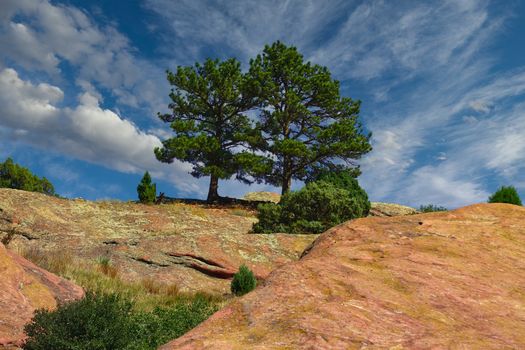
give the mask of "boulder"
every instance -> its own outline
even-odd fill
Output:
[[[36,309],[44,308],[51,309],[56,308],[57,304],[68,302],[83,297],[83,289],[72,283],[42,269],[11,251],[6,249],[4,245],[0,242],[0,348],[9,349],[21,346],[25,337],[23,331],[24,325],[30,321]]]
[[[299,261],[290,263],[271,273],[264,285],[236,300],[185,335],[165,345],[161,349],[450,349],[525,349],[525,208],[508,204],[479,204],[452,211],[392,217],[369,217],[348,222],[327,231],[317,239],[310,250]]]

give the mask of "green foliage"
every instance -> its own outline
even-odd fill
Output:
[[[140,202],[145,203],[153,203],[156,198],[156,184],[152,184],[152,180],[150,175],[148,171],[146,171],[141,181],[137,187],[137,191]]]
[[[271,167],[270,171],[253,175],[257,179],[276,186],[282,186],[282,194],[289,191],[292,179],[306,180],[311,173],[321,170],[330,170],[336,166],[338,160],[350,163],[371,150],[369,141],[371,134],[365,135],[361,124],[358,120],[360,102],[341,96],[339,82],[333,79],[327,68],[304,61],[303,57],[295,47],[289,47],[278,41],[269,46],[265,46],[262,54],[250,61],[249,77],[260,90],[262,106],[260,118],[257,129],[261,130],[264,141],[257,147],[268,155],[267,162]]]
[[[183,334],[210,316],[216,309],[210,305],[206,299],[198,297],[189,303],[181,303],[169,308],[157,308],[150,312],[137,312],[133,310],[133,303],[116,294],[96,294],[88,292],[83,299],[59,306],[55,311],[38,310],[30,323],[26,325],[25,331],[28,336],[24,349],[29,350],[89,350],[122,349],[130,350],[155,349],[160,345]]]
[[[231,292],[236,295],[239,296],[243,295],[255,289],[257,282],[255,277],[252,271],[245,265],[241,265],[238,272],[233,277],[231,284]]]
[[[419,209],[419,211],[423,213],[434,212],[448,211],[448,209],[446,207],[434,205],[433,204],[429,204],[427,205],[421,205]]]
[[[514,186],[502,186],[493,194],[489,197],[488,202],[491,203],[506,203],[518,205],[522,205],[521,200],[517,191]]]
[[[292,233],[320,233],[347,220],[367,216],[370,209],[370,205],[367,194],[358,184],[357,180],[353,178],[336,178],[341,183],[337,185],[331,182],[329,178],[309,183],[299,191],[284,194],[279,204],[264,204],[259,206],[258,222],[253,227],[253,231],[259,233],[287,232]]]
[[[194,67],[178,67],[176,73],[167,72],[168,80],[173,87],[170,96],[172,102],[169,106],[173,113],[158,116],[170,125],[176,136],[162,142],[164,147],[154,149],[158,160],[169,163],[176,159],[193,164],[192,174],[195,177],[210,176],[210,186],[207,200],[212,201],[217,199],[218,179],[227,179],[235,175],[237,179],[249,183],[251,179],[246,175],[248,171],[255,174],[268,172],[265,159],[246,150],[247,148],[260,142],[260,134],[253,126],[249,118],[244,113],[259,104],[258,88],[254,81],[248,79],[242,74],[239,62],[234,58],[223,61],[207,59],[203,64],[196,63]]]
[[[30,170],[15,163],[11,158],[8,158],[4,163],[0,163],[0,187],[18,189],[27,191],[38,192],[50,195],[55,195],[54,187],[45,177],[41,178],[31,173]]]

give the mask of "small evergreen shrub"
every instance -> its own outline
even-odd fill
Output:
[[[309,183],[299,191],[285,194],[279,204],[263,204],[258,207],[259,211],[258,216],[259,222],[253,226],[253,232],[260,233],[286,232],[291,233],[321,233],[334,226],[348,220],[366,216],[370,209],[370,203],[367,194],[359,185],[355,178],[345,178],[342,182],[340,177],[335,178],[337,182],[327,176],[325,179],[321,178],[317,181]]]
[[[489,197],[488,202],[491,203],[506,203],[518,205],[522,205],[521,200],[517,191],[514,186],[502,186],[493,194]]]
[[[153,203],[156,198],[156,184],[152,184],[152,180],[150,175],[148,171],[146,171],[141,181],[137,187],[137,191],[140,202],[145,203]]]
[[[429,204],[427,205],[421,205],[419,209],[420,212],[424,213],[435,212],[448,211],[448,209],[446,207],[434,205],[433,204]]]
[[[43,310],[38,310],[30,323],[25,326],[25,331],[28,337],[23,349],[30,350],[104,350],[108,349],[141,350],[157,349],[161,345],[182,335],[206,319],[218,309],[204,297],[198,296],[189,302],[180,302],[170,307],[156,308],[150,312],[144,312],[134,311],[134,303],[116,294],[96,294],[88,292],[83,299],[59,306],[55,311]]]
[[[245,265],[240,265],[239,272],[234,275],[231,284],[231,292],[236,295],[239,296],[243,295],[255,289],[257,282],[255,277],[252,271]]]
[[[5,162],[0,164],[0,188],[9,188],[42,193],[49,195],[56,195],[55,193],[54,186],[45,177],[41,178],[31,173],[30,170],[15,163],[11,158],[7,158]]]

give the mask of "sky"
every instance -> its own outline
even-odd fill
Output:
[[[44,0],[0,0],[0,162],[9,157],[51,181],[59,194],[70,198],[135,200],[136,187],[146,169],[151,173],[159,191],[173,197],[205,198],[209,179],[191,178],[189,163],[164,164],[156,160],[152,150],[172,135],[169,126],[158,119],[157,112],[168,113],[169,91],[165,71],[211,58],[238,58],[246,71],[249,59],[260,53],[265,45],[278,40],[297,47],[307,60],[328,67],[334,78],[340,81],[342,95],[363,101],[360,118],[367,130],[372,132],[372,151],[359,161],[363,173],[358,179],[373,201],[393,202],[413,206],[433,204],[452,208],[485,201],[501,185],[514,185],[524,199],[525,184],[525,1],[441,0],[437,1],[241,0],[130,0],[126,1]],[[248,191],[279,190],[263,184],[249,186],[231,180],[219,182],[219,194],[239,197]]]

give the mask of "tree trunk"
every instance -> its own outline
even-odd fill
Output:
[[[211,175],[209,189],[207,199],[208,202],[214,202],[218,200],[219,199],[218,190],[218,177],[215,175]]]
[[[283,177],[282,189],[282,193],[281,194],[283,195],[289,192],[291,188],[291,182],[292,180],[291,175],[289,175],[285,174]]]

